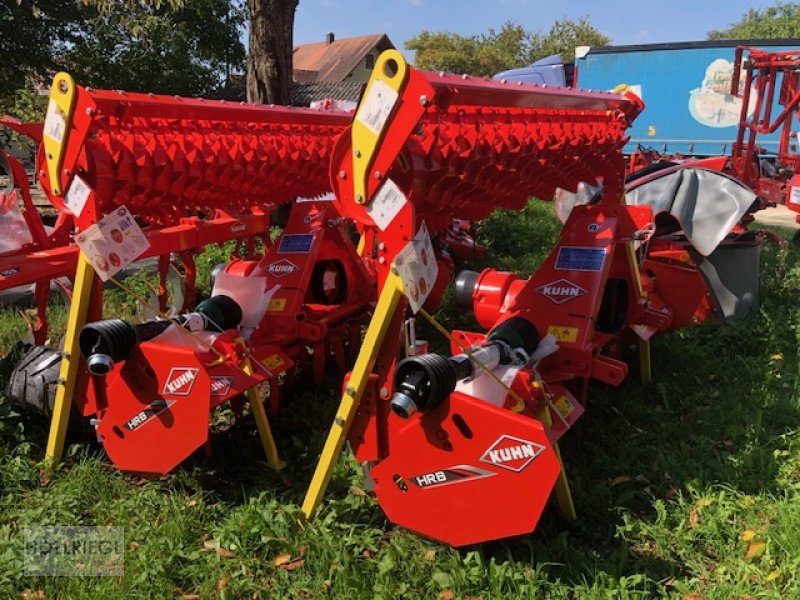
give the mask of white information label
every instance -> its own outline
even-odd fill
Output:
[[[362,102],[355,118],[362,123],[376,135],[380,133],[388,117],[398,98],[398,93],[387,84],[381,80],[374,80],[366,97]]]
[[[789,199],[790,199],[790,203],[795,204],[800,204],[800,187],[792,186]]]
[[[49,137],[59,144],[62,142],[66,126],[65,119],[54,100],[50,100],[49,103],[43,130],[45,135]]]
[[[106,281],[126,266],[138,258],[151,245],[126,207],[120,207],[76,236],[76,242],[102,280]]]
[[[418,312],[430,293],[438,275],[438,266],[429,234],[426,225],[423,223],[416,235],[396,256],[394,264],[402,281],[405,294],[408,298],[410,307],[414,313]]]
[[[407,202],[405,195],[391,179],[387,178],[375,195],[367,208],[367,212],[372,219],[381,231],[385,231]]]
[[[91,189],[85,181],[81,177],[76,175],[71,182],[65,198],[66,207],[72,212],[74,216],[79,217],[83,211],[91,191]]]

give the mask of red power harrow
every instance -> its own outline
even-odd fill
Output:
[[[621,344],[640,344],[643,374],[649,377],[649,338],[656,333],[714,314],[710,289],[692,256],[698,256],[688,241],[658,230],[650,200],[643,193],[637,206],[624,204],[623,193],[625,130],[643,107],[635,96],[533,86],[422,72],[407,66],[396,51],[381,55],[349,133],[339,139],[331,169],[339,210],[365,228],[367,248],[378,261],[379,299],[353,371],[346,378],[341,403],[302,509],[308,517],[316,511],[345,438],[368,473],[379,503],[390,520],[419,534],[457,546],[532,532],[554,488],[563,513],[574,516],[574,509],[558,451],[558,441],[585,412],[589,379],[619,386],[629,369],[616,355]],[[473,306],[483,332],[446,331],[420,306],[436,277],[427,234],[441,231],[453,218],[482,219],[497,209],[521,209],[530,197],[552,199],[557,188],[574,190],[583,181],[603,189],[593,203],[574,207],[550,256],[529,279],[489,269],[480,274],[464,271],[456,280],[456,299]],[[414,339],[413,320],[406,320],[409,306],[449,336],[452,357],[430,352],[426,343]],[[713,248],[730,231],[719,224],[695,235],[697,243]],[[486,512],[500,499],[510,499],[501,511]]]
[[[340,217],[331,201],[294,202],[285,231],[273,245],[269,238],[269,212],[278,205],[302,197],[320,197],[330,191],[328,166],[335,139],[353,117],[341,112],[259,106],[88,89],[77,86],[63,72],[55,77],[43,138],[40,180],[57,209],[73,216],[81,235],[104,217],[126,207],[143,226],[150,246],[140,257],[159,256],[161,312],[167,304],[166,276],[171,253],[180,255],[189,289],[179,316],[132,325],[120,320],[102,321],[99,279],[89,259],[82,251],[76,267],[75,297],[71,310],[47,456],[58,456],[63,446],[68,409],[73,395],[83,414],[94,417],[97,433],[113,462],[122,470],[167,473],[207,440],[209,412],[222,403],[247,393],[272,465],[280,466],[258,390],[261,383],[270,383],[270,407],[275,410],[279,401],[279,379],[291,378],[296,364],[308,365],[319,380],[329,355],[344,369],[346,340],[357,343],[364,313],[375,294],[372,278],[347,236],[348,220]],[[208,243],[239,239],[241,253],[216,274],[213,297],[195,307],[194,255]],[[258,251],[256,239],[263,243],[263,255]],[[79,348],[87,360],[81,363]]]

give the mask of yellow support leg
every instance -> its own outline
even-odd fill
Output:
[[[401,279],[394,273],[390,273],[384,285],[351,374],[310,484],[302,506],[302,512],[306,519],[311,518],[321,501],[346,438],[349,428],[367,384],[374,365],[399,302],[403,296]]]
[[[554,487],[557,501],[559,509],[563,516],[573,521],[577,519],[577,515],[569,484],[566,475],[558,444],[554,442],[553,449],[561,466],[560,471]],[[552,419],[548,408],[545,408],[538,416],[546,428],[552,426]]]
[[[642,384],[649,385],[652,381],[651,359],[650,348],[650,341],[648,340],[639,339],[638,344],[639,348],[640,368],[640,376]]]
[[[254,416],[261,441],[264,449],[268,464],[274,469],[278,471],[284,469],[287,463],[280,459],[277,448],[266,413],[264,406],[264,400],[262,395],[256,386],[247,391],[247,396],[250,408]],[[253,375],[252,365],[248,357],[244,363],[243,370],[247,375]]]
[[[86,321],[93,285],[94,269],[81,251],[77,262],[75,282],[66,331],[63,357],[61,362],[58,383],[46,450],[46,458],[56,462],[61,461],[69,418],[80,361],[80,355],[78,343],[79,333]]]

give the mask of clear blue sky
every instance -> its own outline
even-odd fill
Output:
[[[337,38],[384,32],[401,51],[406,40],[423,30],[456,32],[465,35],[477,34],[492,28],[498,29],[507,21],[512,20],[533,31],[547,31],[555,20],[588,16],[592,24],[611,38],[614,45],[703,40],[709,30],[724,28],[736,21],[750,8],[761,8],[775,4],[775,0],[643,0],[390,0],[300,0],[296,15],[294,44],[323,41],[327,31],[333,31]]]

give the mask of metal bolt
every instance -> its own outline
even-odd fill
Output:
[[[356,149],[355,151],[354,149],[354,155],[356,158],[360,158],[361,157],[361,153],[360,150]]]
[[[380,242],[378,246],[379,251],[385,251],[386,247],[385,243],[381,242]]]
[[[90,107],[87,107],[85,111],[85,112],[87,116],[91,116],[94,114],[94,110]]]
[[[461,76],[463,80],[464,80],[468,79],[468,75],[464,74],[461,75],[463,76]]]
[[[420,95],[419,100],[420,104],[423,106],[427,106],[428,102],[428,99],[426,95]]]
[[[335,416],[334,423],[337,425],[341,427],[344,427],[345,423],[344,419],[341,417],[337,416],[336,418]]]
[[[378,180],[380,180],[382,179],[382,175],[380,171],[375,171],[374,173],[374,177]]]
[[[501,82],[501,84],[506,84],[507,82],[507,80],[506,79],[502,79]]]
[[[342,179],[346,179],[346,175],[347,175],[345,171],[343,170],[339,172],[339,177]]]
[[[363,195],[359,194],[356,194],[355,197],[356,202],[359,203],[363,203],[364,200]]]
[[[64,169],[63,173],[65,176],[69,176],[70,174],[70,170],[68,169]]]
[[[347,395],[353,396],[355,393],[355,387],[354,389],[351,385],[347,385],[345,388],[345,391]]]
[[[67,80],[61,79],[58,86],[59,90],[63,93],[67,93],[68,89],[69,89],[66,81]]]
[[[385,387],[381,387],[379,391],[379,394],[382,399],[388,399],[389,397],[389,390]]]
[[[381,256],[378,260],[379,264],[385,264],[386,260],[385,257]]]
[[[43,170],[39,170],[39,176],[41,177],[45,177],[45,171]]]

